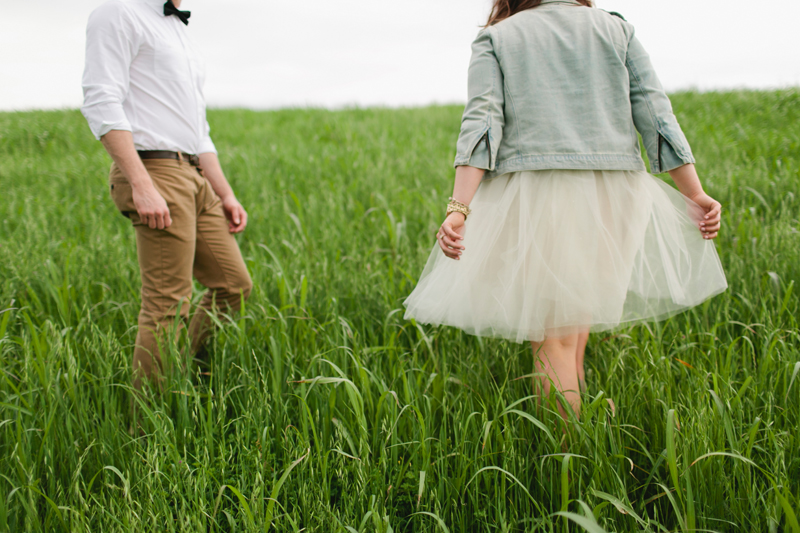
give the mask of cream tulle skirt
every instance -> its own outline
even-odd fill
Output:
[[[610,330],[624,323],[652,319],[659,320],[696,305],[728,288],[713,241],[704,240],[698,228],[702,210],[670,186],[645,172],[552,170],[510,173],[482,182],[470,206],[472,211],[463,233],[465,250],[459,262],[446,258],[436,243],[416,288],[406,300],[406,317],[422,323],[454,326],[475,335],[505,338],[516,342],[539,341],[548,336],[561,336],[587,329],[595,331]]]

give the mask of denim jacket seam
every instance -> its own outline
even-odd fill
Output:
[[[626,58],[626,64],[632,73],[645,102],[652,121],[657,134],[660,134],[660,124],[653,108],[651,100],[644,90],[639,74],[635,65],[629,58]],[[653,170],[660,171],[661,162],[657,161],[654,166],[652,162],[651,163],[655,168]],[[658,144],[658,139],[656,141]]]
[[[520,129],[520,124],[519,122],[513,95],[509,89],[508,96],[511,106],[511,112],[516,123],[517,138],[521,139],[522,137]],[[492,34],[493,49],[498,63],[498,67],[500,67],[499,62],[499,49],[502,45],[502,35],[499,33],[495,34]],[[505,86],[500,88],[505,98]],[[518,154],[520,154],[519,147],[518,149]],[[498,43],[494,46],[495,41]]]
[[[516,123],[516,128],[517,132],[516,134],[518,139],[521,139],[522,137],[520,130],[520,126],[516,109],[516,105],[515,105],[513,96],[509,90],[508,94],[508,98],[510,102],[511,106],[511,112]],[[517,154],[521,156],[521,152],[519,146],[517,148]]]
[[[558,158],[566,160],[584,161],[599,160],[611,161],[612,160],[629,159],[633,161],[641,161],[641,155],[608,153],[594,154],[565,154],[552,153],[548,154],[528,154],[510,158],[506,158],[496,164],[497,168],[520,160],[529,159],[537,159]]]
[[[497,76],[496,69],[492,68],[492,84],[487,102],[487,119],[486,132],[488,143],[489,160],[488,165],[490,169],[494,168],[496,165],[496,154],[494,154],[494,147],[492,141],[492,127],[493,123],[492,118],[492,101],[494,100],[497,81]],[[500,68],[495,45],[495,37],[490,28],[487,31],[488,36],[492,44],[492,53],[497,64],[497,69]]]
[[[491,104],[491,99],[493,98],[495,82],[495,73],[492,71],[492,86],[490,90],[490,94],[486,104],[486,121],[484,127],[484,131],[478,138],[478,143],[473,148],[472,153],[475,150],[485,135],[487,137],[488,145],[488,158],[489,156],[488,166],[490,169],[493,167],[492,162],[493,159],[492,154],[493,149],[492,142],[492,127]]]
[[[647,171],[643,160],[637,156],[624,156],[599,159],[595,158],[587,158],[583,159],[575,158],[556,158],[533,156],[517,158],[511,160],[505,160],[493,170],[487,170],[486,174],[489,178],[512,172],[528,170],[560,169],[565,167],[559,166],[557,162],[572,161],[589,164],[579,167],[588,170],[640,170]],[[616,163],[612,166],[598,165],[592,165],[592,162],[601,161],[607,163]]]
[[[585,153],[581,154],[571,153],[564,153],[553,152],[549,153],[533,153],[525,154],[512,158],[505,158],[506,161],[515,159],[519,157],[559,157],[580,159],[584,159],[598,157],[637,157],[633,154],[628,154],[609,152]]]

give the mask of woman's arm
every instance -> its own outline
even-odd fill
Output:
[[[459,260],[462,252],[466,248],[459,242],[464,239],[462,235],[466,216],[454,211],[447,216],[437,233],[437,241],[444,254],[451,259]],[[453,197],[458,202],[469,205],[472,200],[485,173],[485,170],[469,166],[457,166]]]
[[[632,108],[632,117],[636,128],[640,134],[649,159],[652,173],[656,174],[670,171],[686,164],[691,164],[695,162],[690,146],[674,114],[671,103],[653,67],[648,54],[633,33],[633,26],[627,25],[631,34],[627,52],[626,63],[630,80],[630,100]]]
[[[469,166],[491,170],[495,170],[496,158],[502,138],[505,123],[504,110],[504,77],[496,54],[490,28],[479,33],[472,45],[472,53],[468,74],[468,99],[463,113],[460,132],[456,147],[454,166]]]
[[[472,45],[472,54],[468,75],[468,100],[463,114],[455,161],[456,171],[453,199],[460,203],[469,205],[486,171],[495,169],[496,157],[503,135],[503,130],[505,123],[503,74],[496,54],[491,29],[483,29],[478,35]],[[463,214],[454,212],[448,215],[437,233],[437,241],[444,254],[451,259],[459,260],[464,247],[461,243],[465,218]]]

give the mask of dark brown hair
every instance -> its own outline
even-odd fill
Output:
[[[492,10],[488,21],[486,27],[493,25],[514,15],[521,11],[531,9],[537,7],[541,4],[542,0],[494,0]],[[592,7],[592,0],[576,0],[582,5],[588,7]]]

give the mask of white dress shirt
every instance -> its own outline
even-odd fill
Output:
[[[205,65],[196,47],[187,34],[186,27],[175,15],[163,16],[164,0],[109,0],[91,14],[87,28],[86,61],[83,79],[84,103],[81,110],[97,140],[111,130],[131,130],[136,150],[167,150],[198,154],[217,151],[209,135],[205,103],[202,90],[205,78]]]

